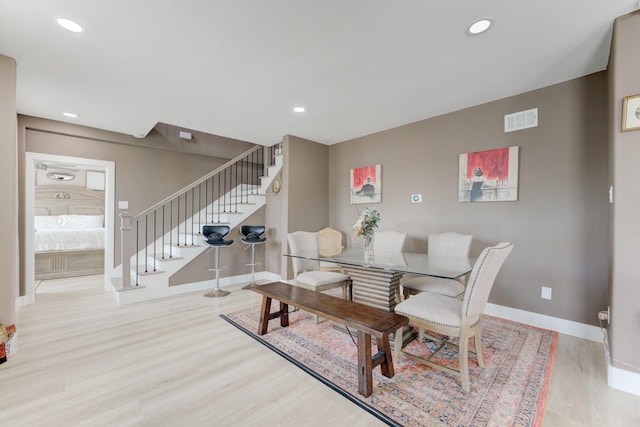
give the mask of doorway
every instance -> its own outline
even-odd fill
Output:
[[[35,304],[35,291],[36,287],[35,268],[34,233],[29,231],[35,229],[34,221],[35,215],[35,202],[36,172],[38,165],[50,163],[72,165],[77,169],[104,172],[104,198],[105,202],[104,211],[105,242],[104,253],[104,290],[109,292],[112,288],[110,280],[114,273],[114,216],[115,194],[115,162],[39,153],[27,152],[25,170],[25,257],[25,304]]]

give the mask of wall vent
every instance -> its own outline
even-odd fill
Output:
[[[504,116],[504,132],[510,132],[534,127],[538,127],[538,108],[534,108],[529,110],[508,114]]]

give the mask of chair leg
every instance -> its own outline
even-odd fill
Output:
[[[394,343],[394,357],[397,362],[402,353],[402,349],[404,336],[404,328],[400,328],[395,332]]]
[[[469,338],[468,333],[461,331],[460,339],[459,344],[459,356],[460,370],[461,384],[464,391],[469,392],[470,390],[469,370],[468,349],[468,342]]]
[[[226,296],[230,294],[230,292],[226,291],[220,289],[219,284],[219,274],[220,270],[219,263],[219,247],[214,247],[215,255],[215,269],[209,269],[215,271],[215,275],[216,285],[214,289],[207,293],[203,295],[206,297],[221,297]]]
[[[481,324],[479,324],[476,329],[476,331],[474,335],[474,339],[475,351],[477,357],[477,361],[478,365],[482,368],[484,368],[483,353],[481,339]]]

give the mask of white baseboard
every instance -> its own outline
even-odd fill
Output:
[[[605,352],[607,367],[607,383],[610,387],[636,395],[640,396],[640,374],[612,366],[610,356],[608,352]]]
[[[211,279],[203,281],[169,287],[168,295],[177,295],[192,292],[208,290],[212,289],[215,284]],[[240,284],[248,284],[251,280],[251,274],[246,274],[229,277],[220,278],[220,288],[231,287]],[[264,272],[255,272],[255,280],[262,280],[279,281],[281,276],[272,273],[262,271]]]
[[[20,310],[23,306],[24,307],[28,305],[28,300],[26,296],[19,296],[15,301],[15,308],[16,312]]]
[[[526,324],[537,327],[556,331],[560,333],[598,342],[602,342],[604,338],[603,334],[599,327],[593,326],[540,314],[488,303],[484,313],[486,314]]]
[[[484,314],[490,315],[522,323],[541,328],[556,331],[560,333],[598,342],[603,342],[604,338],[602,330],[598,327],[540,314],[493,304],[487,304]],[[607,369],[607,382],[610,387],[636,395],[640,395],[640,374],[626,370],[617,368],[611,365],[610,356],[605,349],[605,354]]]

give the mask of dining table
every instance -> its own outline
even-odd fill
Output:
[[[400,301],[400,279],[406,274],[444,278],[457,280],[462,278],[471,272],[475,258],[440,256],[430,255],[423,253],[383,251],[375,250],[373,259],[365,260],[363,248],[351,247],[343,248],[340,252],[330,255],[321,256],[315,251],[288,252],[284,256],[315,260],[339,265],[352,280],[352,300],[361,303],[393,312],[395,307]]]

